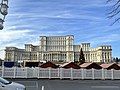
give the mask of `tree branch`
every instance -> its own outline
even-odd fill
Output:
[[[112,1],[116,4],[113,4],[111,11],[108,13],[108,17],[106,17],[110,19],[114,17],[115,17],[115,21],[110,25],[116,24],[115,23],[120,20],[120,15],[119,17],[120,11],[120,0],[111,0],[107,0],[107,3],[112,3]],[[115,1],[116,2],[114,2],[114,1]]]
[[[107,4],[108,3],[112,1],[114,0],[107,0]]]
[[[112,6],[115,6],[120,3],[120,0],[119,0]]]
[[[119,4],[117,7],[107,14],[109,14],[116,13],[120,6]]]
[[[118,14],[120,13],[120,9],[118,12],[111,14],[113,15],[108,16],[108,18],[112,18]]]
[[[116,22],[120,20],[120,18],[119,18],[115,19],[115,20],[111,25],[111,26],[115,24]]]

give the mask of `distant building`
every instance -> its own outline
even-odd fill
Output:
[[[86,63],[87,62],[111,62],[112,56],[112,49],[110,45],[108,45],[100,46],[96,48],[92,48],[90,47],[90,43],[82,43],[79,45],[74,45],[74,36],[72,35],[68,35],[66,36],[40,36],[40,44],[36,46],[35,46],[31,44],[25,44],[25,49],[21,49],[14,47],[6,47],[5,52],[5,60],[12,61],[43,61],[64,62],[75,61],[79,61],[80,50],[82,47],[82,49],[84,53]]]

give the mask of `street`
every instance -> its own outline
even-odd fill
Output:
[[[25,85],[27,90],[34,90],[32,89],[37,90],[120,90],[120,80],[56,80],[40,79],[8,79],[11,81],[17,82]]]

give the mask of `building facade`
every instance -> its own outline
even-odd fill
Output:
[[[31,44],[25,44],[25,49],[21,49],[14,47],[6,47],[5,52],[5,60],[12,61],[26,61],[24,60],[31,61],[43,61],[64,62],[75,61],[79,61],[80,50],[82,47],[82,51],[83,50],[86,62],[111,62],[112,56],[112,49],[110,45],[98,46],[100,47],[95,48],[91,48],[90,43],[82,43],[79,45],[74,45],[74,36],[72,35],[68,35],[64,36],[40,36],[40,44],[37,46],[35,46]]]

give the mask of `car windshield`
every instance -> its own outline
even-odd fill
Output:
[[[9,84],[12,83],[7,80],[0,77],[0,81],[1,83],[7,85],[5,84]]]

